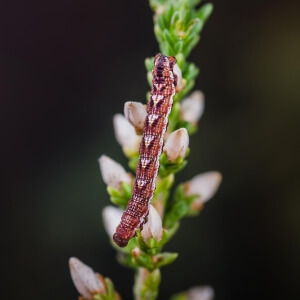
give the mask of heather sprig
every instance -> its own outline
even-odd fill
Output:
[[[147,113],[145,103],[131,102],[126,102],[124,108],[124,114],[116,114],[113,119],[116,140],[122,148],[124,154],[128,159],[128,165],[132,172],[127,172],[124,167],[106,155],[102,155],[99,160],[102,177],[107,187],[107,191],[113,206],[105,207],[102,214],[105,228],[110,238],[112,245],[117,252],[117,260],[123,265],[135,270],[134,299],[139,300],[153,300],[157,298],[161,277],[160,268],[173,262],[179,255],[175,252],[164,252],[163,248],[176,233],[180,225],[181,218],[198,215],[203,208],[205,203],[213,197],[221,183],[222,177],[218,171],[212,171],[197,175],[188,181],[179,184],[173,189],[175,181],[175,174],[186,166],[189,152],[189,136],[197,131],[197,124],[204,110],[204,96],[202,92],[196,91],[190,93],[195,83],[199,70],[193,63],[186,61],[189,55],[200,39],[200,34],[206,21],[212,12],[213,6],[209,3],[198,7],[200,0],[148,0],[154,13],[154,31],[161,53],[168,56],[175,56],[177,61],[178,82],[172,110],[166,135],[163,151],[159,159],[160,167],[154,194],[146,221],[142,228],[137,230],[136,236],[130,240],[127,246],[123,248],[117,247],[112,241],[112,236],[131,197],[135,173],[139,157],[138,151],[145,118]],[[115,291],[112,281],[96,273],[77,259],[71,257],[70,262],[71,273],[75,285],[82,299],[105,300],[118,300],[121,296]],[[214,299],[212,287],[195,287],[187,291],[175,295],[170,299],[177,300],[187,300],[191,299],[206,300]],[[154,56],[145,60],[148,83],[152,86],[152,73]],[[148,91],[147,100],[150,100]]]

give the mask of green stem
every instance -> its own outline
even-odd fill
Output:
[[[158,294],[158,290],[161,279],[160,271],[159,269],[155,269],[155,270],[151,272],[146,269],[142,268],[138,268],[136,271],[135,281],[134,286],[134,299],[137,300],[154,300],[157,298]]]

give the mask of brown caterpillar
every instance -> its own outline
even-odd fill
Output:
[[[152,71],[153,78],[152,82],[153,86],[151,92],[150,100],[147,105],[147,116],[144,124],[143,135],[139,152],[140,155],[136,172],[136,180],[134,184],[132,196],[124,213],[113,237],[114,242],[121,247],[125,247],[130,239],[135,236],[136,230],[141,227],[144,223],[149,211],[149,207],[155,188],[155,183],[159,167],[159,158],[162,151],[163,143],[163,139],[168,123],[168,116],[171,110],[177,82],[177,76],[172,69],[176,63],[175,57],[169,57],[161,54],[157,54],[154,60],[154,67]]]

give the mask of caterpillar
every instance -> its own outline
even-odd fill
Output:
[[[130,239],[135,236],[137,229],[143,226],[149,212],[149,205],[154,193],[156,179],[159,167],[159,158],[162,151],[164,135],[166,131],[168,123],[168,116],[171,110],[173,102],[173,97],[176,91],[177,77],[173,69],[176,63],[176,58],[172,56],[166,56],[161,54],[157,54],[154,60],[152,87],[150,99],[147,105],[147,116],[145,120],[143,131],[143,135],[139,151],[139,159],[136,171],[136,177],[131,198],[128,203],[127,207],[123,214],[120,222],[113,237],[114,242],[120,247],[125,247]]]

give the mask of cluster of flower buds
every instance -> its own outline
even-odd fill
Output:
[[[160,278],[160,268],[176,260],[177,253],[160,252],[165,243],[170,239],[177,230],[180,218],[199,211],[205,202],[209,200],[215,194],[222,179],[220,172],[208,172],[196,176],[184,184],[180,184],[176,190],[173,202],[166,205],[174,179],[174,174],[186,165],[186,157],[189,151],[189,134],[195,132],[198,121],[201,117],[204,109],[204,95],[198,90],[188,95],[193,86],[199,69],[192,63],[188,63],[186,59],[198,41],[204,24],[212,11],[212,5],[208,3],[200,8],[195,8],[199,1],[180,1],[150,0],[150,4],[155,13],[154,31],[161,50],[165,55],[176,55],[177,63],[173,69],[177,82],[173,110],[169,117],[169,130],[165,137],[166,141],[159,161],[160,165],[159,175],[154,196],[152,200],[153,206],[149,204],[149,212],[141,230],[137,230],[136,238],[132,239],[127,247],[120,249],[118,258],[127,265],[136,269],[137,273],[134,291],[135,299],[156,299]],[[120,222],[123,212],[132,194],[132,188],[134,177],[129,173],[118,163],[103,154],[99,159],[101,173],[112,202],[121,208],[110,206],[103,208],[103,219],[105,228],[111,239]],[[120,114],[115,115],[113,119],[114,130],[116,139],[129,161],[129,167],[134,171],[138,160],[140,142],[147,114],[146,105],[138,102],[125,102],[124,115]],[[104,278],[79,260],[73,257],[69,261],[71,276],[78,291],[81,295],[80,300],[120,300],[119,295],[114,290],[113,284],[108,278]],[[173,300],[212,300],[214,296],[213,290],[208,286],[192,288]],[[147,77],[151,86],[152,78],[153,58],[146,59]],[[183,96],[189,95],[180,102]],[[163,217],[165,229],[163,228],[162,219]]]
[[[137,233],[137,238],[133,240],[131,244],[124,248],[118,257],[120,262],[136,268],[144,268],[148,270],[145,274],[149,274],[160,267],[169,264],[177,258],[177,253],[159,253],[161,248],[171,236],[168,231],[163,229],[161,217],[153,205],[149,205],[149,212],[145,224],[143,224],[141,231]],[[111,239],[116,230],[122,216],[123,211],[122,210],[112,206],[108,206],[103,209],[102,215],[105,229]],[[157,273],[153,273],[152,276]]]

